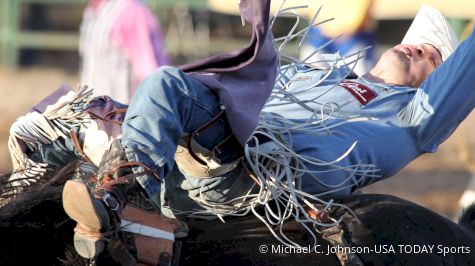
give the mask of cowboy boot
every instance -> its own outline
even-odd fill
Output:
[[[67,215],[79,224],[75,227],[74,244],[75,248],[78,254],[86,258],[93,258],[103,251],[104,247],[104,240],[110,237],[120,224],[120,214],[126,204],[126,198],[124,188],[120,185],[110,186],[106,189],[101,187],[92,192],[86,184],[79,180],[70,180],[66,182],[63,191],[63,207]]]
[[[82,180],[71,180],[67,181],[63,189],[62,202],[63,200],[63,207],[67,215],[78,223],[75,229],[74,242],[76,251],[82,256],[86,258],[93,258],[102,252],[105,246],[104,240],[113,237],[117,230],[120,224],[120,215],[128,200],[128,195],[137,194],[140,189],[135,179],[136,175],[132,172],[132,166],[141,166],[145,169],[143,174],[151,173],[150,169],[140,163],[131,163],[125,160],[125,155],[119,141],[112,142],[110,150],[103,156],[103,162],[99,167],[98,176],[96,181],[100,184],[96,189],[92,190]]]

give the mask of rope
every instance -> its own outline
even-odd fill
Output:
[[[193,199],[205,210],[172,210],[176,215],[183,214],[193,217],[204,218],[216,216],[224,222],[223,216],[242,216],[252,213],[264,223],[274,237],[286,246],[300,247],[311,243],[298,243],[286,236],[284,226],[287,221],[296,220],[312,237],[314,247],[317,243],[316,232],[319,232],[318,228],[329,228],[337,225],[342,221],[331,217],[323,222],[314,213],[327,213],[334,208],[343,208],[358,221],[356,214],[349,208],[332,200],[326,201],[321,197],[366,181],[366,178],[379,177],[378,170],[374,165],[361,163],[344,167],[337,164],[356,148],[357,142],[353,143],[346,151],[332,161],[326,161],[298,154],[292,150],[291,133],[296,132],[304,132],[310,135],[329,134],[335,129],[345,124],[373,119],[366,117],[351,117],[342,113],[336,103],[321,103],[316,99],[300,100],[300,91],[287,91],[291,81],[275,87],[266,106],[273,106],[269,102],[275,99],[280,99],[279,105],[296,104],[309,112],[308,119],[296,122],[274,113],[262,112],[258,126],[253,135],[244,147],[245,159],[256,183],[252,187],[246,195],[224,202],[212,202],[201,194]],[[321,79],[312,84],[312,88],[322,83],[339,68],[346,67],[347,72],[342,75],[341,82],[348,76],[367,48],[346,57],[335,55],[332,59],[324,58],[317,62],[307,62],[308,58],[300,61],[295,55],[287,55],[284,51],[289,43],[301,37],[296,53],[299,52],[303,39],[307,37],[310,27],[329,21],[316,22],[320,9],[304,29],[297,31],[301,22],[306,20],[293,11],[304,7],[298,6],[280,10],[275,17],[283,15],[295,17],[295,22],[287,36],[275,38],[280,65],[284,62],[295,68],[303,64],[309,66],[315,63],[323,63],[327,65],[326,72]],[[314,195],[308,194],[301,189],[303,176],[317,180],[322,187],[327,187],[326,192]],[[348,177],[338,184],[328,184],[317,178],[318,174],[329,171],[344,171]],[[318,166],[328,170],[310,171],[305,164]],[[279,67],[277,81],[281,80],[284,74]],[[333,40],[316,49],[314,53],[318,53],[325,46],[330,44]],[[334,86],[329,88],[328,92],[335,88],[339,82],[337,81]],[[264,207],[263,215],[256,209]],[[259,139],[266,139],[265,143],[260,143]],[[345,185],[350,180],[354,182],[350,185]],[[357,59],[347,60],[351,57]]]

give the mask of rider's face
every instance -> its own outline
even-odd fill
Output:
[[[406,44],[400,44],[386,51],[381,57],[377,65],[387,73],[384,73],[384,78],[387,83],[392,83],[400,85],[405,85],[413,87],[418,87],[442,62],[442,58],[438,50],[433,46],[429,44],[410,45]]]

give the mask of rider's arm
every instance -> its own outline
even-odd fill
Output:
[[[475,103],[475,68],[473,64],[475,61],[475,35],[473,32],[443,64],[436,69],[421,86],[416,93],[413,99],[401,113],[401,118],[410,126],[414,127],[414,132],[416,136],[419,149],[424,152],[435,152],[439,144],[449,137],[459,124],[466,118],[473,108]]]

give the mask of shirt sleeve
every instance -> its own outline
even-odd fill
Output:
[[[276,81],[274,88],[279,90],[283,89],[290,80],[296,73],[297,72],[295,68],[295,66],[290,65],[286,65],[278,68],[277,76]]]
[[[446,140],[463,120],[468,116],[474,106],[475,100],[475,67],[472,65],[475,60],[475,35],[473,32],[445,62],[434,71],[423,83],[407,106],[401,113],[402,120],[415,129],[418,147],[422,152],[435,152],[439,144]]]

